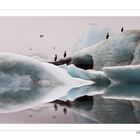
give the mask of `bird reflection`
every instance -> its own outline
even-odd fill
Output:
[[[68,114],[67,113],[67,109],[65,108],[63,108],[64,115]]]
[[[33,115],[29,115],[29,118],[33,117]]]
[[[58,109],[58,108],[57,104],[54,104],[54,108],[56,112]]]

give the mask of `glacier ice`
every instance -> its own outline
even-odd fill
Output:
[[[32,84],[41,84],[45,86],[46,83],[46,86],[53,86],[51,87],[67,85],[73,86],[79,85],[81,86],[82,84],[85,85],[92,82],[76,78],[71,77],[67,72],[67,71],[56,66],[48,63],[41,63],[41,62],[36,60],[29,57],[24,56],[16,54],[8,53],[0,53],[0,72],[2,75],[1,75],[0,76],[1,83],[6,81],[6,77],[8,81],[8,78],[11,74],[11,78],[15,77],[15,75],[22,76],[23,79],[23,76],[30,78],[32,80]],[[7,75],[7,78],[5,75],[4,77],[3,74]],[[31,83],[30,79],[29,81],[28,79],[29,83]]]
[[[93,69],[94,65],[94,62],[92,56],[88,54],[85,55],[84,55],[81,57],[79,56],[75,58],[74,56],[72,59],[68,59],[71,61],[67,64],[74,64],[76,67],[81,68],[85,70],[89,69]]]
[[[75,78],[69,75],[67,71],[54,65],[47,63],[43,63],[29,57],[16,54],[8,53],[0,53],[0,113],[5,113],[19,111],[21,110],[30,108],[45,102],[50,102],[57,99],[67,95],[69,90],[74,87],[77,87],[90,84],[94,82],[92,82],[87,80],[85,80],[79,78]]]
[[[105,67],[104,66],[103,71],[107,77],[114,81],[119,82],[127,82],[136,83],[140,82],[140,73],[139,75],[140,71],[140,65],[128,65],[126,66],[121,66]]]
[[[112,33],[111,29],[107,28],[104,28],[98,25],[94,24],[89,24],[89,25],[84,33],[79,39],[76,43],[76,44],[73,51],[74,53],[79,51],[84,48],[86,48],[103,40],[105,40],[105,37],[106,35],[108,31],[111,37],[113,35],[113,31]]]
[[[34,59],[36,59],[42,62],[48,62],[53,60],[53,58],[49,57],[44,54],[40,53],[31,53],[33,54],[29,54],[28,56]]]
[[[97,83],[105,83],[103,84],[107,83],[106,84],[110,83],[110,81],[106,76],[104,73],[105,72],[100,71],[90,70],[84,70],[74,66],[75,65],[70,64],[72,65],[67,66],[66,68],[69,74],[73,77],[79,78],[87,80],[90,80]]]
[[[136,63],[132,61],[134,60],[132,59],[136,60],[134,59],[138,60],[135,57],[135,51],[139,48],[140,36],[140,31],[138,30],[129,30],[122,33],[115,35],[107,40],[104,40],[91,46],[90,47],[79,50],[79,51],[72,55],[72,59],[77,59],[75,58],[81,57],[87,55],[91,55],[93,59],[94,63],[94,69],[97,70],[102,70],[103,67],[111,66],[124,65],[128,65],[132,63]],[[137,61],[137,65],[140,62]],[[137,51],[137,53],[139,53],[140,51]],[[139,56],[138,54],[136,55]],[[73,63],[74,65],[74,62]]]

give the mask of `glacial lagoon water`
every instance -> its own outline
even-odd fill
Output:
[[[63,91],[63,88],[57,89],[54,95],[46,88],[42,87],[35,87],[28,89],[16,90],[10,89],[8,90],[0,89],[0,123],[75,123],[118,123],[140,123],[140,84],[134,83],[135,84],[123,83],[124,84],[117,83],[119,84],[105,85],[101,85],[95,84],[79,87],[69,89],[69,91],[61,96],[61,91]]]

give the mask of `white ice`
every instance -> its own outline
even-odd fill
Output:
[[[119,82],[123,82],[140,83],[140,65],[129,65],[127,66],[121,66],[105,67],[104,66],[103,71],[107,77],[113,81]]]
[[[140,31],[138,30],[129,30],[131,31],[126,31],[109,38],[109,39],[102,41],[96,44],[80,50],[74,54],[73,54],[72,58],[81,57],[88,54],[92,56],[94,63],[94,69],[97,70],[102,70],[103,67],[111,66],[115,66],[119,65],[123,66],[124,65],[128,65],[136,62],[133,62],[133,58],[135,61],[137,60],[136,64],[139,64],[140,62],[139,60],[140,52],[138,49],[140,46],[139,44],[140,40]],[[136,56],[137,58],[137,59],[135,58]]]
[[[83,34],[76,43],[76,44],[73,51],[74,53],[80,51],[82,49],[86,48],[99,42],[105,40],[105,39],[107,32],[110,34],[111,37],[113,34],[111,30],[111,29],[98,26],[100,25],[93,24],[89,24],[89,26],[88,26]]]
[[[66,68],[69,74],[73,77],[84,79],[86,80],[90,80],[97,83],[109,83],[109,80],[102,71],[88,70],[84,70],[75,66],[72,64],[66,67]]]
[[[0,53],[0,112],[3,113],[13,112],[22,110],[30,108],[38,105],[45,102],[50,102],[57,99],[67,95],[68,92],[71,88],[76,87],[87,85],[93,83],[93,82],[86,80],[75,78],[69,75],[67,71],[52,64],[46,63],[41,63],[40,61],[33,59],[29,57],[16,54],[8,53]]]

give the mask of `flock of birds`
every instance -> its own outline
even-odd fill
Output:
[[[57,104],[54,104],[54,110],[57,111],[58,109],[58,108]],[[67,109],[65,108],[63,108],[64,115],[68,114],[67,113]],[[64,59],[67,55],[66,51],[65,50],[63,55],[64,57]],[[106,38],[107,39],[109,39],[109,33],[107,31]],[[55,54],[54,61],[57,61],[57,54]],[[122,27],[121,30],[122,33],[124,31],[124,27]],[[44,35],[42,34],[40,34],[40,38],[44,37]],[[30,118],[34,116],[32,115],[31,113],[29,116]],[[32,51],[32,48],[30,48],[30,51]],[[53,116],[53,118],[56,118],[56,116]],[[52,48],[55,50],[55,47]]]
[[[55,54],[54,59],[55,63],[57,60],[57,54]],[[65,50],[63,55],[64,57],[64,59],[67,55],[66,51]],[[109,39],[109,33],[107,31],[106,38],[107,39]],[[43,38],[45,36],[42,34],[40,34],[40,38]],[[121,30],[122,33],[124,31],[124,27],[122,27]],[[34,49],[30,48],[30,52],[31,51]],[[55,50],[55,47],[52,48]]]
[[[109,33],[106,34],[106,39],[110,38],[109,37]],[[122,27],[121,30],[122,33],[124,31],[124,27]]]
[[[64,51],[64,56],[63,54],[64,58],[68,55],[67,54],[66,51]],[[57,54],[55,54],[54,61],[57,61]],[[40,34],[40,38],[43,38],[45,36],[42,34]],[[30,51],[31,51],[34,49],[30,48],[29,47]],[[52,48],[55,50],[55,47]]]

